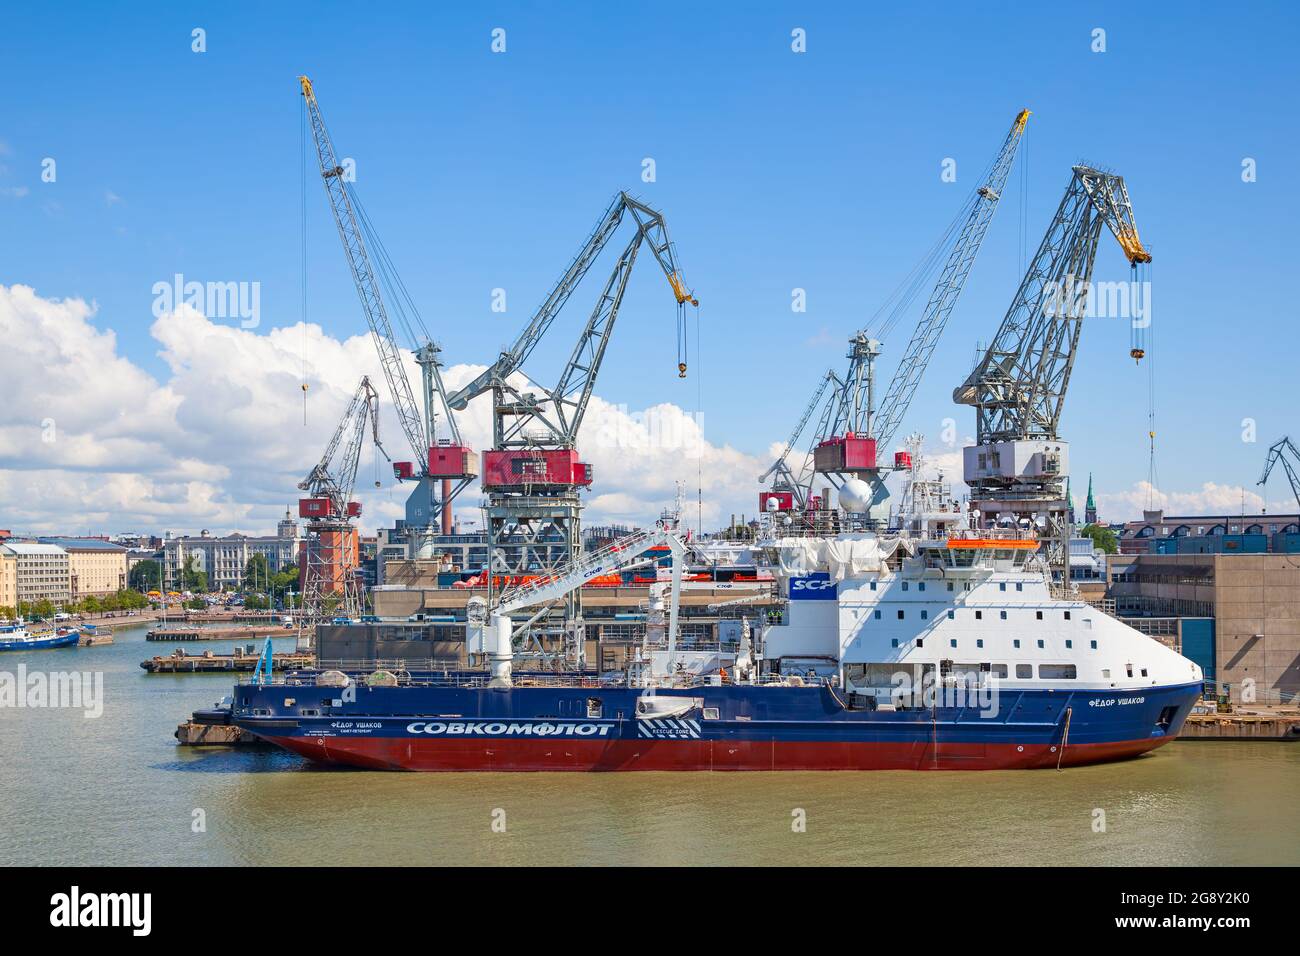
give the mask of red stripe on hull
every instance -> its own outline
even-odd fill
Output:
[[[587,740],[544,741],[513,738],[492,743],[471,739],[265,737],[268,741],[316,761],[373,769],[428,771],[671,771],[978,770],[1025,769],[1081,765],[1132,758],[1167,743],[1171,736],[1112,743],[1068,745],[1063,755],[1052,745],[889,743],[850,742]]]

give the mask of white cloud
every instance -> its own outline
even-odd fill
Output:
[[[1118,492],[1096,492],[1099,516],[1103,521],[1116,522],[1141,519],[1143,510],[1150,508],[1175,516],[1240,514],[1244,510],[1247,515],[1259,514],[1262,510],[1273,514],[1296,513],[1295,500],[1268,501],[1256,491],[1244,486],[1205,482],[1198,491],[1163,491],[1144,481],[1139,481],[1130,490]]]
[[[21,186],[15,187],[0,187],[0,196],[8,198],[22,198],[28,195],[29,191],[28,187]]]
[[[368,332],[339,341],[311,323],[260,331],[212,321],[185,305],[156,319],[150,329],[168,373],[161,382],[118,352],[117,340],[90,303],[40,297],[29,286],[0,286],[0,335],[6,343],[5,399],[0,411],[0,526],[22,532],[213,531],[267,532],[299,494],[296,484],[318,458],[364,373],[382,395],[381,441],[394,460],[408,460],[414,455],[392,414],[385,381]],[[707,443],[701,421],[668,403],[638,413],[593,396],[579,448],[596,472],[583,521],[649,523],[673,497],[678,479],[688,487],[688,518],[695,523],[696,486],[703,485],[705,529],[735,513],[756,511],[757,475],[766,463],[731,448]],[[409,486],[396,486],[386,461],[377,469],[367,448],[356,481],[368,531],[402,515]],[[457,417],[464,437],[477,451],[491,440],[490,397],[482,396]],[[483,366],[453,365],[443,370],[450,389],[466,384]],[[472,487],[457,500],[461,514],[478,519],[479,494]],[[418,389],[419,370],[407,355],[407,379]],[[303,381],[308,385],[304,420]]]

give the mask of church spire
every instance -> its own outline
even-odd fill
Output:
[[[1088,489],[1085,507],[1085,522],[1088,524],[1095,524],[1097,520],[1097,510],[1093,492],[1093,487],[1092,476],[1090,472],[1089,476]]]

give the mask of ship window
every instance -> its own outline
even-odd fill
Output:
[[[921,581],[918,585],[918,590],[921,591],[925,591],[925,583]]]
[[[1066,639],[1065,644],[1065,645],[1067,649],[1072,648],[1072,640],[1070,639]]]
[[[1036,611],[1036,619],[1038,620],[1042,620],[1043,618],[1043,613],[1041,610],[1037,610],[1039,611]]]
[[[1075,664],[1044,664],[1039,666],[1039,675],[1040,679],[1077,679],[1077,669]]]
[[[902,608],[897,611],[897,617],[901,620],[905,618],[905,612]]]
[[[704,707],[702,714],[703,718],[707,720],[714,720],[719,719],[719,709],[716,707]]]
[[[975,610],[975,620],[982,620],[982,610]]]
[[[1093,640],[1090,642],[1090,646],[1093,650],[1097,649],[1097,641]]]
[[[920,614],[922,620],[928,619],[928,611],[923,609]]]
[[[1017,581],[1015,588],[1017,592],[1023,591],[1023,583]]]
[[[950,647],[955,648],[957,647],[957,640],[955,639],[950,639]]]
[[[909,583],[905,581],[903,582],[902,583],[902,590],[905,591],[909,590]]]
[[[952,608],[947,611],[947,619],[955,619],[955,612]]]
[[[891,646],[895,648],[899,646],[899,642],[898,639],[892,639],[891,642]]]
[[[603,706],[602,701],[598,698],[588,698],[586,704],[586,717],[598,719],[602,717],[603,713]]]
[[[870,581],[870,590],[874,591],[877,590],[877,581]]]
[[[1101,672],[1103,679],[1110,679],[1110,668],[1104,668]]]
[[[1006,589],[1006,583],[1004,582],[1000,582],[999,585],[999,590],[1004,592]]]
[[[1032,679],[1032,665],[1028,664],[1016,664],[1016,675],[1017,679]]]
[[[1013,647],[1017,649],[1021,647],[1021,643],[1020,639],[1013,639]]]
[[[977,639],[976,643],[978,648],[983,648],[984,644],[984,640],[982,639]]]
[[[1071,612],[1067,610],[1067,611],[1064,612],[1064,619],[1066,620],[1070,620],[1071,618]]]
[[[1141,676],[1146,677],[1148,676],[1148,672],[1147,668],[1142,668],[1140,674],[1141,672]]]
[[[1126,671],[1127,677],[1132,678],[1133,676],[1133,666],[1130,664],[1126,664]]]
[[[1006,664],[992,664],[987,666],[992,676],[1002,679],[1006,679],[1008,675],[1008,668]]]
[[[874,619],[881,619],[882,614],[880,609],[876,609],[874,612]]]
[[[953,582],[947,582],[947,590],[951,592],[952,591],[954,590],[954,586]]]
[[[1044,642],[1041,638],[1037,641],[1037,645],[1040,649],[1044,647]]]
[[[315,709],[302,709],[299,714],[304,717],[312,717],[319,716],[319,710]]]
[[[1007,619],[1007,613],[1005,610],[1001,610],[1003,611],[1000,611],[1000,619],[1005,620]]]
[[[916,647],[921,648],[924,646],[923,639],[918,638],[916,641]]]

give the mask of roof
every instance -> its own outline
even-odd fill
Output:
[[[66,537],[43,537],[39,539],[40,543],[55,545],[67,551],[91,551],[126,552],[126,548],[101,539]]]
[[[42,543],[7,541],[0,547],[16,555],[52,555],[65,554],[64,549],[54,544]]]

